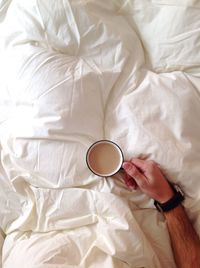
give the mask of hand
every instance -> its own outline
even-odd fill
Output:
[[[139,159],[134,158],[129,161],[123,163],[123,167],[125,171],[125,175],[124,180],[127,186],[131,189],[136,189],[137,187],[138,186],[142,192],[146,194],[150,197],[156,200],[161,203],[165,203],[166,202],[173,197],[174,193],[171,187],[168,182],[163,175],[157,165],[154,161],[147,161]]]

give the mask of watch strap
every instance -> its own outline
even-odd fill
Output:
[[[180,192],[175,192],[174,196],[171,199],[164,203],[159,203],[158,201],[154,200],[154,204],[159,211],[162,212],[167,212],[177,207],[184,199],[184,195],[179,191]]]

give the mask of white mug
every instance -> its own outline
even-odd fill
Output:
[[[99,176],[103,177],[107,177],[112,176],[120,170],[122,166],[124,159],[122,151],[119,146],[115,143],[111,141],[107,140],[101,140],[92,144],[89,148],[86,155],[86,161],[89,168],[93,173]]]

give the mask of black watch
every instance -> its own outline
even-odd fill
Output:
[[[171,199],[164,203],[159,203],[158,201],[154,200],[154,204],[158,211],[164,213],[162,212],[167,212],[177,207],[184,199],[184,194],[183,192],[178,185],[171,185],[174,191],[174,195]]]

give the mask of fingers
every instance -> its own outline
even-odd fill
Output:
[[[137,167],[143,171],[145,171],[147,167],[147,161],[145,160],[140,159],[136,158],[133,158],[129,161],[132,163]]]
[[[137,189],[137,184],[133,178],[129,175],[126,173],[125,174],[123,178],[126,185],[126,186],[132,190],[135,189],[133,190]]]
[[[157,167],[157,166],[156,162],[155,162],[151,160],[144,160],[136,158],[133,158],[129,161],[132,163],[137,167],[143,172],[152,170],[153,168]]]
[[[145,176],[138,170],[136,166],[135,166],[130,162],[124,162],[123,165],[123,167],[127,174],[133,178],[134,178],[134,179],[139,187],[142,187],[147,180]]]

